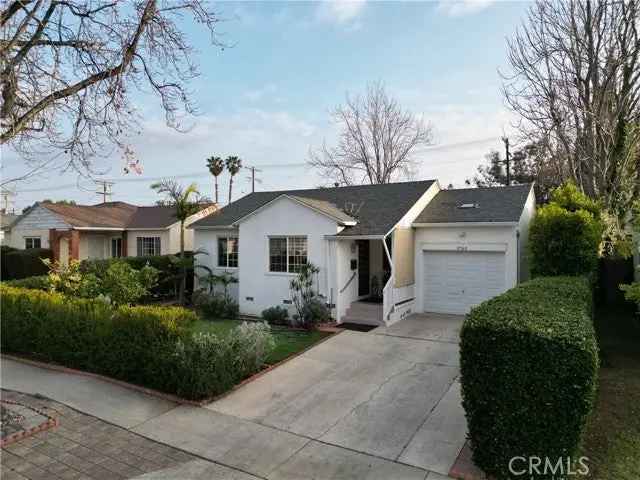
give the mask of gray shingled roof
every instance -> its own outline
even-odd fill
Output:
[[[527,197],[533,185],[525,184],[505,187],[498,187],[476,188],[441,190],[429,203],[416,219],[414,224],[426,223],[488,222],[516,222],[520,219]],[[478,208],[459,208],[463,204],[476,204]]]
[[[434,182],[434,179],[424,181],[406,182],[377,185],[368,185],[313,189],[264,192],[256,192],[241,198],[218,211],[192,224],[193,228],[229,226],[269,202],[284,194],[302,199],[322,202],[325,206],[329,204],[332,211],[341,211],[346,218],[353,218],[358,222],[356,226],[346,227],[339,236],[356,235],[384,235],[397,223]],[[316,206],[317,202],[309,202]]]

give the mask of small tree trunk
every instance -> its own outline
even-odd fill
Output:
[[[184,235],[185,231],[184,222],[183,219],[180,224],[180,255],[182,272],[182,276],[180,284],[179,295],[179,303],[184,306],[184,301],[186,285],[186,276],[187,268],[184,257]]]
[[[231,175],[230,180],[229,192],[229,196],[228,203],[231,203],[232,195],[233,176],[234,175]]]
[[[217,176],[214,176],[215,182],[215,202],[217,206],[219,198],[218,195],[218,183]]]

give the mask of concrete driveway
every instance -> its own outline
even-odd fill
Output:
[[[381,327],[367,333],[344,331],[205,408],[329,445],[341,447],[446,475],[464,444],[466,432],[466,423],[461,405],[458,360],[458,333],[463,320],[461,316],[424,314],[412,316],[390,327]]]

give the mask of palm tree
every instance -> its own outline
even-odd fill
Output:
[[[226,159],[226,167],[230,174],[229,199],[229,203],[231,203],[232,195],[232,191],[233,177],[239,172],[242,167],[242,162],[240,158],[236,156],[228,156]]]
[[[182,271],[179,293],[179,302],[184,305],[184,297],[186,285],[187,269],[187,263],[184,257],[184,245],[185,223],[188,218],[199,211],[200,207],[199,193],[195,182],[185,188],[174,180],[168,179],[164,179],[159,182],[152,184],[151,188],[160,194],[165,196],[165,205],[169,205],[175,207],[175,216],[180,222],[180,263]]]
[[[218,176],[221,175],[224,170],[225,165],[224,160],[220,157],[216,156],[212,156],[207,159],[207,166],[210,173],[214,176],[215,196],[215,202],[217,205],[219,201],[218,190]]]

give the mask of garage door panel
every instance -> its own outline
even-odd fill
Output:
[[[505,291],[505,255],[501,252],[461,252],[425,251],[423,261],[423,288],[424,310],[442,313],[467,313],[472,307],[488,299]]]

